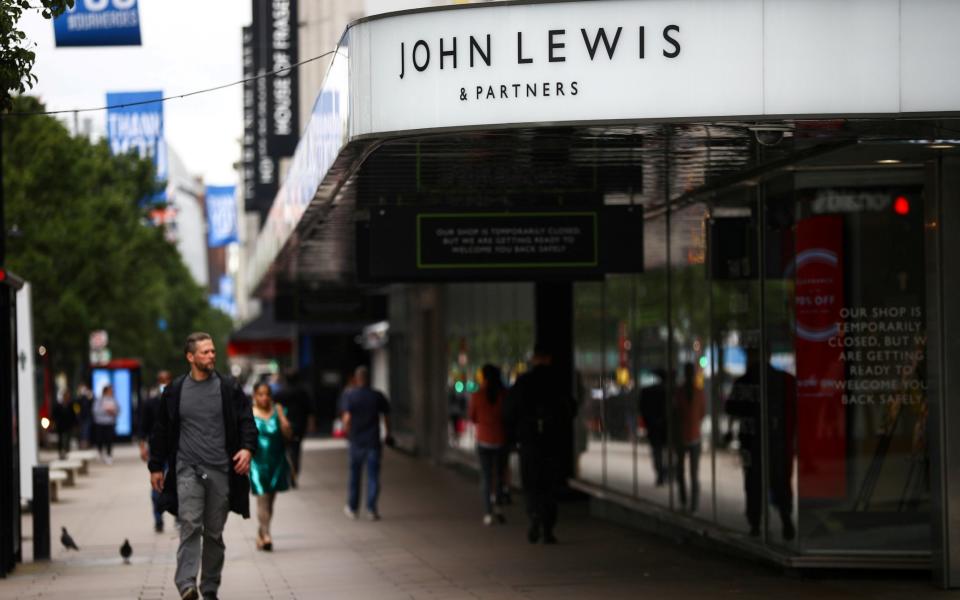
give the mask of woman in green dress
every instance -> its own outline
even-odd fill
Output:
[[[258,447],[250,466],[251,491],[257,498],[257,513],[259,524],[256,548],[267,551],[272,550],[272,539],[270,535],[270,524],[273,514],[273,507],[277,493],[289,489],[291,481],[291,473],[286,453],[286,440],[292,436],[292,428],[285,414],[285,409],[273,401],[269,384],[261,383],[254,388],[253,412],[258,433]]]

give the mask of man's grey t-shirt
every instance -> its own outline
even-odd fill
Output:
[[[230,462],[226,449],[220,379],[212,373],[205,381],[195,381],[190,375],[185,378],[181,392],[180,407],[180,431],[178,461],[183,464],[192,465],[202,465],[223,470],[229,470]]]

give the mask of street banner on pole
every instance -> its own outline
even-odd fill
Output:
[[[57,47],[110,46],[141,46],[140,24],[137,0],[78,0],[73,7],[54,20],[55,42]]]
[[[109,108],[107,114],[107,135],[113,154],[120,154],[136,149],[141,157],[150,157],[155,162],[157,181],[166,182],[168,174],[166,147],[164,137],[163,95],[161,91],[147,91],[143,92],[119,92],[107,93],[107,104]],[[155,202],[162,202],[166,200],[165,194],[161,192],[151,199]]]
[[[208,248],[218,248],[238,241],[237,202],[235,198],[235,186],[206,186],[206,207],[208,227]]]

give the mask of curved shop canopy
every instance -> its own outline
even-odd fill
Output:
[[[479,4],[387,14],[353,23],[343,36],[286,179],[258,241],[252,283],[259,284],[291,239],[308,210],[324,210],[366,154],[380,140],[406,135],[455,130],[693,120],[927,116],[957,116],[960,107],[960,38],[954,33],[960,22],[960,2],[945,0],[604,0]]]

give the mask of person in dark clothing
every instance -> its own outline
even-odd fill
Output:
[[[393,445],[389,418],[390,406],[386,396],[380,392],[370,388],[369,370],[362,366],[356,369],[354,375],[355,386],[343,395],[342,418],[349,442],[349,475],[348,500],[343,512],[351,519],[356,519],[359,506],[360,484],[364,465],[367,465],[367,498],[366,505],[368,518],[373,521],[379,520],[378,499],[380,490],[379,479],[382,450],[380,435],[380,423],[382,415],[385,433],[385,443],[389,446]]]
[[[157,373],[157,387],[145,400],[140,410],[139,437],[139,447],[141,459],[145,462],[149,461],[149,443],[160,408],[160,397],[164,390],[169,384],[171,380],[171,375],[169,371],[164,370]],[[153,509],[154,523],[154,528],[157,533],[162,533],[164,529],[163,512],[160,506],[160,492],[151,488],[151,501]]]
[[[569,382],[564,380],[553,365],[553,354],[545,347],[539,345],[535,348],[531,370],[520,376],[508,394],[505,406],[505,421],[519,447],[522,480],[529,522],[528,541],[536,544],[542,537],[545,544],[557,543],[554,531],[557,520],[557,495],[562,484],[565,470],[564,458],[570,442],[568,438],[576,409]]]
[[[77,416],[74,410],[68,391],[64,390],[62,397],[56,403],[53,410],[53,419],[58,435],[58,454],[61,459],[65,458],[70,450],[73,431],[77,424]]]
[[[250,401],[235,380],[216,373],[214,342],[209,334],[197,332],[187,338],[185,353],[191,372],[177,378],[163,390],[150,441],[150,458],[148,464],[152,488],[160,493],[160,507],[178,517],[180,533],[175,582],[182,599],[196,600],[201,592],[204,598],[216,598],[224,560],[223,528],[230,510],[249,519],[249,473],[251,459],[257,447],[258,437]],[[196,583],[202,560],[202,573],[199,593]]]
[[[93,397],[92,393],[89,387],[84,384],[80,384],[77,389],[77,393],[73,400],[74,410],[76,415],[79,427],[79,448],[84,449],[89,448],[93,435],[93,421],[92,417]]]
[[[650,445],[653,467],[656,478],[656,485],[661,486],[665,483],[667,476],[667,468],[664,461],[664,451],[667,441],[666,391],[667,375],[666,370],[657,368],[653,371],[659,381],[654,385],[642,390],[640,397],[640,411],[643,418],[647,433],[647,440]]]
[[[795,528],[792,519],[793,494],[791,484],[793,462],[795,454],[794,433],[796,402],[795,377],[768,364],[761,366],[761,353],[754,349],[747,349],[747,371],[735,381],[725,405],[726,412],[739,420],[738,437],[743,463],[746,512],[751,536],[759,536],[764,498],[761,422],[761,367],[766,369],[769,454],[771,465],[769,472],[769,498],[780,514],[783,540],[790,541],[795,537]]]
[[[285,373],[284,384],[276,396],[274,401],[286,410],[286,416],[292,427],[292,437],[286,442],[287,450],[292,469],[292,476],[291,484],[296,487],[300,469],[303,439],[306,433],[310,404],[310,395],[302,385],[300,374],[293,369]]]

